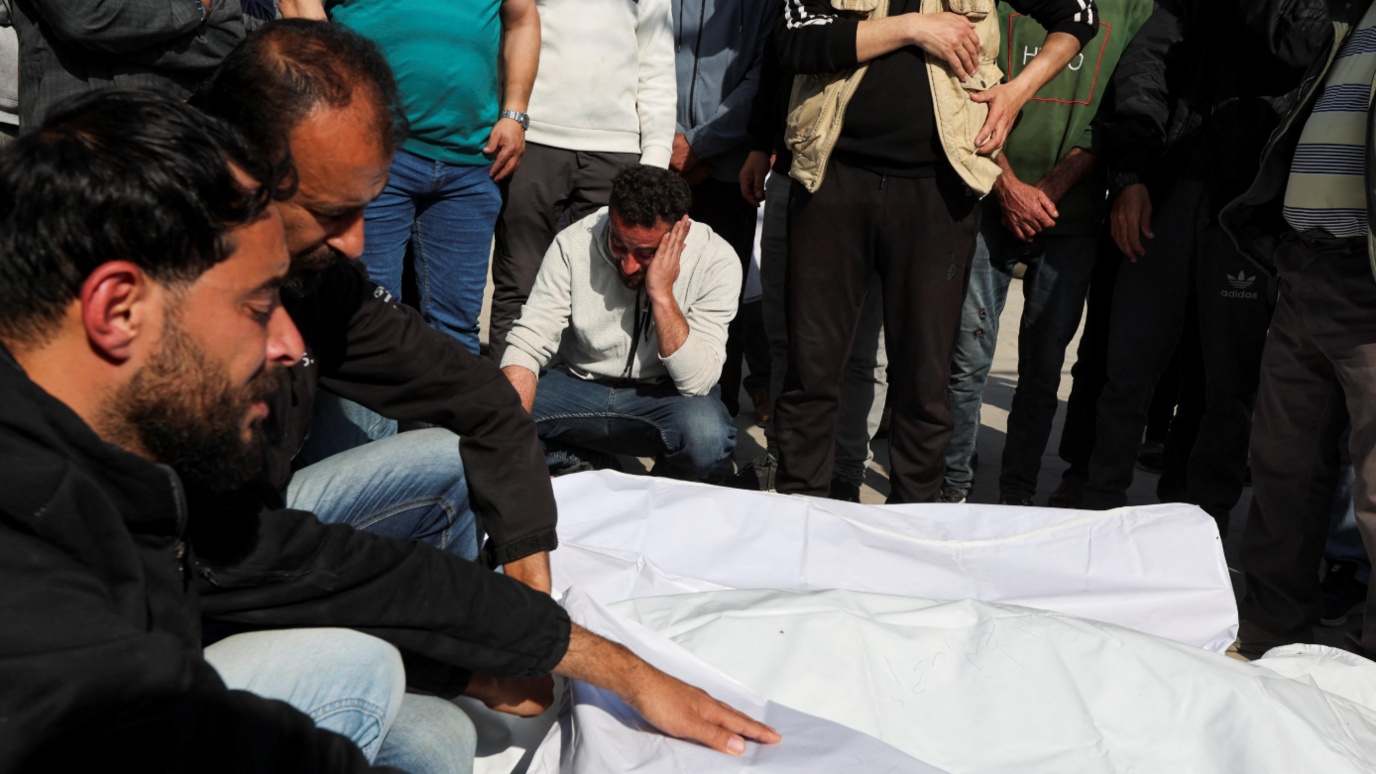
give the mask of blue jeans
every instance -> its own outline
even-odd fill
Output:
[[[955,426],[947,454],[944,486],[968,491],[973,485],[972,459],[975,451],[984,389],[996,350],[999,322],[1012,278],[1014,264],[1021,262],[1028,266],[1023,279],[1024,308],[1019,330],[1018,381],[1010,412],[999,483],[1000,491],[1032,495],[1034,491],[1058,404],[1057,394],[1066,350],[1079,325],[1097,253],[1098,236],[1038,236],[1031,244],[1015,240],[992,211],[986,213],[977,241],[969,289],[962,312],[961,327],[953,353],[948,398]]]
[[[348,629],[315,628],[244,633],[232,636],[205,648],[204,656],[230,688],[285,702],[310,717],[317,727],[343,735],[355,743],[371,763],[396,767],[412,774],[471,773],[476,750],[476,731],[471,720],[457,706],[437,698],[405,694],[406,679],[400,652],[383,640]]]
[[[550,466],[564,466],[576,460],[579,448],[604,453],[656,458],[654,475],[686,480],[703,480],[729,463],[736,445],[736,428],[720,398],[718,385],[706,396],[681,396],[671,381],[616,388],[581,379],[553,369],[540,376],[532,414]]]
[[[502,200],[497,185],[489,176],[490,165],[460,166],[429,160],[398,149],[384,191],[365,210],[365,249],[362,257],[372,279],[397,298],[401,298],[403,265],[408,244],[413,252],[420,311],[431,326],[454,337],[476,354],[479,350],[479,315],[482,307],[492,238]]]
[[[478,557],[480,523],[471,505],[459,451],[459,437],[446,429],[434,428],[397,434],[393,423],[391,436],[341,451],[294,472],[285,496],[289,507],[314,513],[323,523],[343,523],[376,534],[394,538],[419,540],[472,561]],[[322,421],[318,410],[313,428],[341,434],[340,429]],[[323,392],[316,397],[325,400],[319,408],[331,406],[333,401],[355,406]]]

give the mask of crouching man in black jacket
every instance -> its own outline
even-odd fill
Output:
[[[291,195],[226,125],[153,91],[107,91],[88,94],[54,108],[44,124],[0,152],[0,617],[0,772],[88,770],[114,761],[149,771],[357,771],[375,762],[408,763],[402,727],[422,715],[458,711],[445,701],[403,694],[403,681],[448,696],[463,690],[472,671],[512,678],[543,676],[552,670],[616,691],[658,728],[739,754],[746,736],[772,742],[778,735],[574,624],[546,594],[417,541],[396,541],[285,509],[269,516],[239,487],[262,468],[261,423],[284,372],[303,358],[304,343],[278,298],[289,264],[282,223],[269,194]],[[201,588],[212,589],[218,615],[270,629],[231,637],[210,649],[232,648],[223,663],[201,649]],[[521,705],[519,685],[507,703]]]
[[[419,539],[469,560],[478,558],[479,520],[488,537],[484,560],[539,590],[550,592],[548,552],[557,546],[555,500],[533,422],[494,363],[430,327],[418,311],[400,304],[370,279],[358,258],[364,246],[364,207],[383,190],[394,151],[407,130],[391,71],[376,45],[338,25],[302,19],[269,23],[230,54],[190,102],[236,127],[257,155],[270,159],[290,152],[300,179],[297,193],[279,205],[292,258],[291,278],[284,289],[284,305],[305,340],[306,356],[287,370],[288,382],[270,401],[272,412],[265,424],[267,482],[289,507],[314,513],[325,523],[347,523],[390,538]],[[345,406],[373,417],[426,422],[438,427],[398,435],[391,420],[387,436],[372,442],[340,413]]]

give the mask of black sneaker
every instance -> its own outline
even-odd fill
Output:
[[[775,487],[775,480],[778,468],[778,460],[767,454],[747,463],[733,476],[724,482],[723,486],[751,491],[773,491]]]
[[[1055,491],[1048,498],[1047,505],[1051,507],[1075,509],[1081,507],[1084,486],[1087,482],[1087,476],[1077,471],[1067,470],[1063,475],[1062,481]]]
[[[1327,627],[1337,627],[1346,624],[1353,609],[1364,602],[1367,596],[1367,585],[1355,580],[1359,567],[1356,563],[1347,561],[1333,561],[1328,563],[1328,568],[1322,584],[1323,608],[1320,620],[1321,625]]]
[[[1165,444],[1160,441],[1145,441],[1142,446],[1138,455],[1136,466],[1139,470],[1154,474],[1161,474],[1165,469]]]
[[[1031,494],[1020,492],[1001,492],[999,500],[999,505],[1022,506],[1034,506]]]
[[[856,503],[860,503],[860,489],[858,485],[852,483],[839,478],[833,478],[831,482],[829,494],[828,495],[829,499]]]
[[[956,504],[967,502],[968,491],[952,487],[943,487],[938,494],[936,502],[944,504]]]

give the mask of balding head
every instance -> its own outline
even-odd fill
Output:
[[[290,157],[295,163],[298,187],[295,195],[280,207],[293,260],[291,289],[303,290],[309,278],[342,258],[358,258],[363,250],[363,209],[384,188],[394,150],[405,134],[407,125],[399,104],[395,82],[383,56],[373,43],[337,24],[302,20],[285,20],[267,24],[235,50],[190,101],[195,106],[234,125],[264,158]]]
[[[375,43],[334,23],[296,19],[275,21],[264,26],[235,49],[190,100],[191,104],[234,125],[260,154],[268,158],[280,155],[285,138],[314,112],[353,106],[366,107],[375,141],[390,153],[408,131],[392,72]]]

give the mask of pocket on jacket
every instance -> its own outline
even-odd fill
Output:
[[[942,0],[943,5],[947,11],[970,17],[977,21],[994,13],[995,7],[995,0]]]

